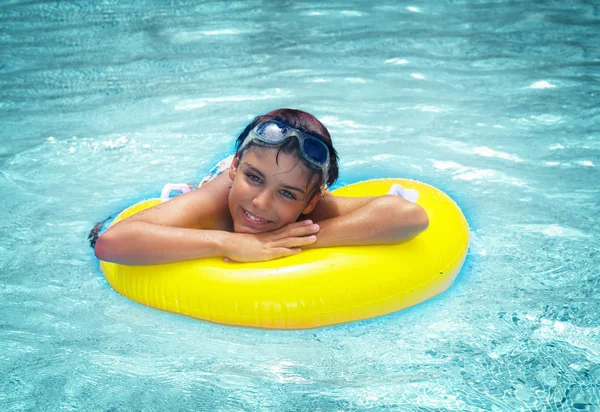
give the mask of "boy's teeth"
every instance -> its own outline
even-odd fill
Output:
[[[250,213],[251,212],[245,211],[245,213],[251,220],[265,222],[265,220],[263,219],[258,218]]]

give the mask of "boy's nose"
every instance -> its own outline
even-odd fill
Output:
[[[253,205],[257,210],[258,211],[269,211],[271,202],[269,190],[262,190],[253,200]]]

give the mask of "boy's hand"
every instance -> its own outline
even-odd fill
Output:
[[[227,253],[223,260],[227,262],[233,261],[242,262],[253,262],[270,260],[300,253],[302,249],[300,247],[314,243],[317,239],[315,235],[320,229],[318,225],[309,220],[291,223],[276,230],[269,232],[254,234],[232,233],[231,240],[227,246]]]

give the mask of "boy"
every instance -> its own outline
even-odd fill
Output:
[[[428,226],[428,218],[423,208],[398,196],[390,195],[377,197],[347,198],[333,196],[325,189],[334,183],[338,175],[338,158],[327,129],[315,117],[303,111],[288,109],[279,109],[254,119],[238,137],[236,152],[227,171],[218,175],[198,189],[139,213],[112,226],[98,239],[95,249],[96,256],[101,260],[131,265],[148,265],[219,256],[228,261],[246,262],[267,260],[300,253],[303,248],[399,243],[416,235]]]

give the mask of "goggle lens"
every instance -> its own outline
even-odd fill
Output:
[[[324,165],[327,160],[328,150],[324,143],[314,138],[308,137],[304,139],[303,146],[304,153],[314,162],[320,165]]]
[[[285,139],[288,132],[287,128],[285,126],[275,122],[267,122],[260,125],[256,130],[256,134],[267,142],[278,143]]]

